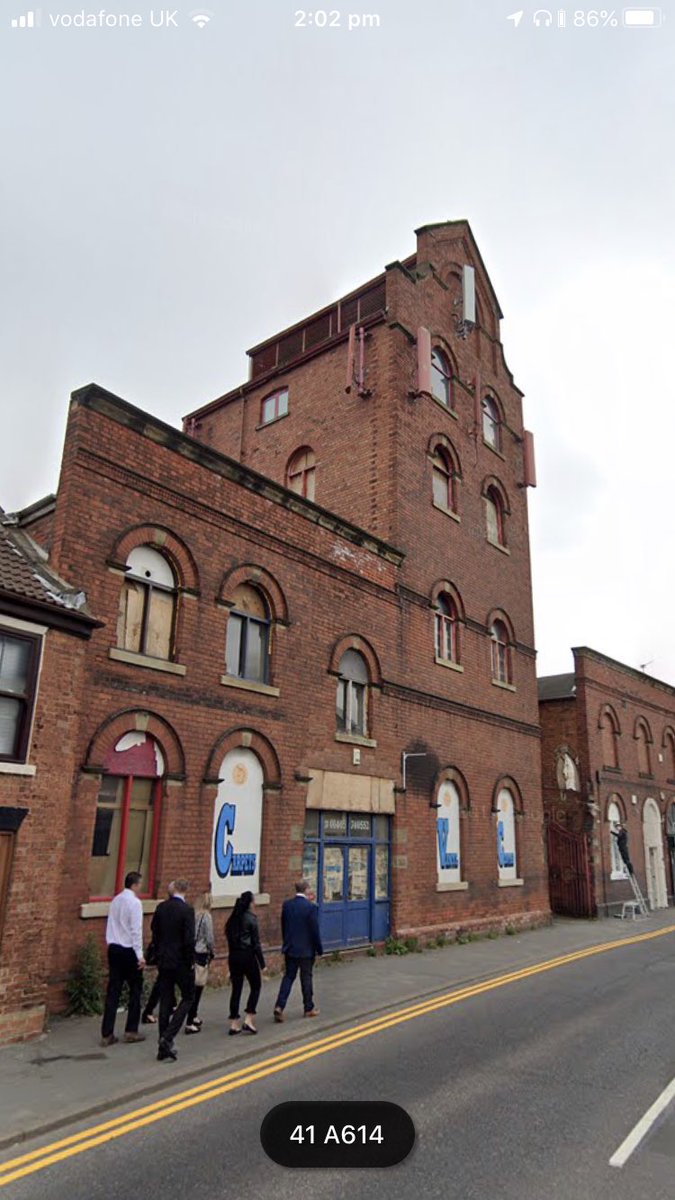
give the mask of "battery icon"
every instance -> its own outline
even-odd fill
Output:
[[[652,28],[660,26],[662,22],[662,12],[660,8],[632,8],[623,10],[623,25],[628,28]]]

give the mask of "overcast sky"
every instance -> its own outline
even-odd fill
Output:
[[[507,360],[525,396],[526,423],[535,433],[540,487],[529,493],[539,673],[569,670],[571,645],[587,644],[675,684],[672,462],[675,430],[671,360],[675,320],[675,6],[664,4],[661,28],[644,30],[618,27],[575,28],[570,4],[565,28],[534,28],[531,4],[517,29],[505,18],[519,6],[494,0],[377,0],[341,6],[342,28],[296,28],[294,0],[209,1],[214,17],[202,30],[189,19],[193,6],[177,9],[178,28],[148,28],[150,7],[140,2],[103,11],[141,14],[141,29],[53,28],[50,16],[83,12],[77,4],[42,6],[40,29],[12,29],[10,19],[28,10],[19,0],[10,0],[0,26],[0,145],[0,360],[1,364],[0,505],[12,511],[56,488],[69,393],[92,380],[170,422],[246,378],[245,350],[415,250],[414,228],[432,221],[469,218],[504,311],[502,330]],[[346,32],[348,13],[379,14],[381,27]]]

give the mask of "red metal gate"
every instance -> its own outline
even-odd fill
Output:
[[[576,917],[595,917],[596,913],[587,841],[585,835],[570,832],[556,822],[549,822],[547,832],[549,885],[551,908],[554,913]]]

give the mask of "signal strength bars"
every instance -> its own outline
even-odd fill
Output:
[[[11,28],[31,29],[36,27],[36,15],[34,11],[30,11],[25,14],[11,19]]]

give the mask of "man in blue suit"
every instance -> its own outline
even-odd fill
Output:
[[[285,957],[285,970],[274,1010],[274,1020],[281,1023],[284,1019],[284,1011],[294,982],[299,970],[305,1017],[313,1018],[319,1015],[319,1009],[314,1006],[312,977],[315,957],[323,954],[318,922],[318,908],[307,896],[309,886],[306,880],[302,880],[295,885],[295,897],[285,901],[282,907],[282,950]]]

